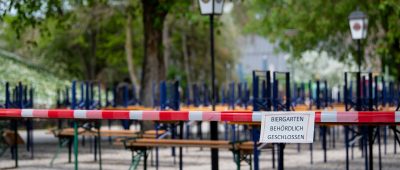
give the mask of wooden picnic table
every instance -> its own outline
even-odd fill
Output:
[[[239,141],[233,142],[225,140],[200,140],[178,139],[150,139],[138,138],[124,141],[124,146],[132,151],[132,160],[131,164],[130,169],[136,169],[139,163],[141,157],[144,157],[144,169],[147,170],[147,156],[148,150],[151,150],[152,148],[165,147],[197,147],[201,148],[222,149],[228,149],[233,153],[233,157],[238,169],[240,169],[240,162],[244,161],[251,164],[251,155],[254,149],[254,142],[250,141]],[[258,142],[256,148],[260,147],[263,149],[269,149],[273,148],[273,144],[262,145]],[[182,165],[183,156],[180,154],[180,165]]]

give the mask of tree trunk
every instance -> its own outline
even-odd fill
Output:
[[[165,69],[168,70],[169,58],[170,58],[171,50],[170,34],[169,31],[169,24],[168,19],[166,19],[163,28],[163,47],[164,57]]]
[[[74,45],[73,47],[72,45],[72,50],[73,48],[75,52],[74,53],[75,55],[80,56],[80,61],[82,70],[84,74],[84,79],[89,80],[90,76],[90,68],[89,70],[90,66],[89,57],[86,55],[82,55],[82,51],[83,51],[80,47],[79,45]]]
[[[91,43],[91,47],[90,54],[91,52],[90,59],[90,75],[89,80],[93,80],[95,79],[96,65],[96,57],[97,43],[96,38],[97,40],[97,31],[96,29],[92,29],[91,31],[90,38]]]
[[[187,39],[186,35],[183,31],[181,35],[182,41],[182,50],[184,58],[185,74],[186,74],[187,82],[187,86],[189,94],[189,98],[192,97],[192,98],[194,97],[192,93],[191,87],[192,83],[190,71],[189,52],[188,54]]]
[[[400,56],[400,38],[396,38],[393,44],[392,49],[392,57],[394,57],[394,60],[392,60],[395,64],[393,65],[397,68],[396,69],[397,74],[396,79],[399,83],[400,81],[400,58],[399,60]]]
[[[162,36],[163,22],[168,11],[168,3],[171,3],[171,1],[165,1],[159,2],[159,0],[142,0],[143,15],[144,35],[144,59],[142,67],[142,73],[140,97],[142,102],[144,106],[152,106],[153,97],[152,94],[152,87],[153,83],[158,83],[162,80],[165,80],[166,76],[165,63],[163,58],[162,47]]]
[[[135,73],[133,62],[132,36],[132,15],[128,12],[127,16],[126,31],[126,36],[125,47],[126,57],[128,68],[130,78],[131,82],[136,86],[134,87],[138,87],[138,82]]]

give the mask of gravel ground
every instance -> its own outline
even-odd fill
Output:
[[[316,169],[341,170],[345,168],[345,150],[343,146],[343,140],[338,137],[335,149],[330,145],[327,153],[328,163],[323,163],[323,153],[320,142],[315,141],[313,155],[314,159],[314,163],[310,165],[310,157],[309,144],[302,144],[300,152],[297,149],[297,144],[287,144],[285,151],[285,169],[294,169],[298,170],[307,169]],[[74,163],[68,163],[68,149],[64,147],[54,163],[53,167],[50,166],[50,161],[54,154],[57,148],[57,140],[51,135],[42,130],[35,131],[35,152],[34,159],[31,159],[30,153],[26,151],[25,146],[19,146],[19,169],[35,170],[38,169],[73,169]],[[120,146],[114,146],[109,144],[106,138],[102,142],[102,157],[103,169],[128,169],[130,164],[131,156],[131,152]],[[183,148],[184,162],[184,169],[199,170],[211,169],[210,164],[210,153],[209,149],[191,148]],[[86,145],[82,146],[80,142],[79,151],[79,169],[99,169],[99,163],[94,161],[94,156],[90,149],[90,143],[86,139]],[[387,154],[383,154],[383,145],[382,148],[382,160],[383,170],[399,169],[400,164],[399,160],[400,154],[394,154],[393,138],[391,136],[387,149]],[[178,155],[175,159],[176,163],[174,165],[174,157],[171,157],[171,148],[160,148],[160,170],[172,170],[179,169],[178,162]],[[236,169],[231,152],[226,150],[220,150],[219,156],[220,166],[220,170],[227,170]],[[260,169],[272,169],[272,157],[271,150],[263,150],[260,156]],[[350,169],[364,169],[364,161],[358,148],[354,148],[354,159],[350,161]],[[14,163],[8,150],[0,159],[0,168],[5,169],[12,168]],[[374,146],[374,168],[378,170],[378,145]],[[156,169],[151,164],[153,155],[149,155],[148,164],[148,169]],[[249,165],[242,161],[242,169],[250,169]],[[25,132],[21,131],[21,135],[25,137]],[[141,162],[138,169],[143,169]]]

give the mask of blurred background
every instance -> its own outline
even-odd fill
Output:
[[[87,80],[100,82],[105,85],[115,85],[121,82],[133,83],[137,87],[143,105],[150,105],[151,83],[163,80],[179,80],[184,89],[188,84],[203,82],[210,84],[210,59],[209,22],[208,17],[200,15],[198,0],[40,0],[36,1],[2,0],[0,4],[1,21],[0,26],[0,81],[21,82],[33,86],[36,90],[36,104],[50,106],[55,104],[56,88],[70,85],[71,80]],[[216,16],[215,33],[216,82],[220,87],[233,81],[251,82],[251,70],[291,71],[294,82],[300,82],[318,79],[322,77],[327,80],[330,86],[341,86],[344,71],[357,71],[357,44],[352,40],[347,16],[357,8],[368,14],[368,37],[361,43],[363,56],[361,63],[362,70],[383,74],[389,80],[400,81],[400,2],[396,0],[367,1],[363,0],[353,1],[342,0],[332,1],[308,0],[232,0],[225,2],[223,15]]]

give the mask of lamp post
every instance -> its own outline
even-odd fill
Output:
[[[365,39],[367,35],[368,21],[367,15],[358,9],[357,10],[352,12],[349,16],[349,18],[348,16],[351,33],[351,35],[353,40],[357,40],[357,48],[358,55],[357,57],[358,69],[359,73],[361,70],[361,60],[362,56],[361,47],[361,39]]]
[[[367,35],[368,21],[367,15],[362,12],[358,9],[352,12],[348,17],[351,34],[353,40],[357,40],[357,54],[358,52],[357,59],[358,66],[357,79],[357,88],[356,95],[357,93],[356,108],[357,112],[362,110],[361,82],[361,61],[362,57],[361,44],[361,40],[366,38]],[[373,127],[362,127],[363,135],[363,139],[364,143],[363,150],[366,156],[364,157],[365,161],[365,169],[373,169],[373,147],[372,143],[373,133]],[[348,155],[346,155],[346,169],[349,169]],[[372,106],[372,98],[370,98],[370,106]],[[348,152],[348,146],[346,146],[346,152]],[[367,143],[369,144],[369,148],[367,148]],[[348,133],[347,131],[346,129],[346,133]],[[371,81],[373,80],[368,80]],[[369,149],[369,154],[368,152]]]
[[[367,33],[368,21],[367,15],[366,15],[358,9],[357,10],[352,12],[348,17],[351,34],[353,40],[357,40],[357,54],[358,52],[357,61],[358,65],[357,82],[357,93],[356,91],[357,97],[356,106],[356,110],[361,111],[361,60],[362,56],[361,45],[361,40],[366,38]]]
[[[223,8],[224,0],[199,0],[201,14],[204,15],[209,15],[210,29],[210,43],[211,65],[211,74],[212,100],[211,98],[212,104],[212,110],[215,111],[215,100],[216,102],[215,93],[215,68],[214,47],[214,15],[221,15],[223,11]],[[211,149],[211,166],[212,170],[217,170],[219,169],[218,162],[218,149]],[[210,136],[211,140],[218,140],[218,122],[210,122],[210,132],[211,132]]]

